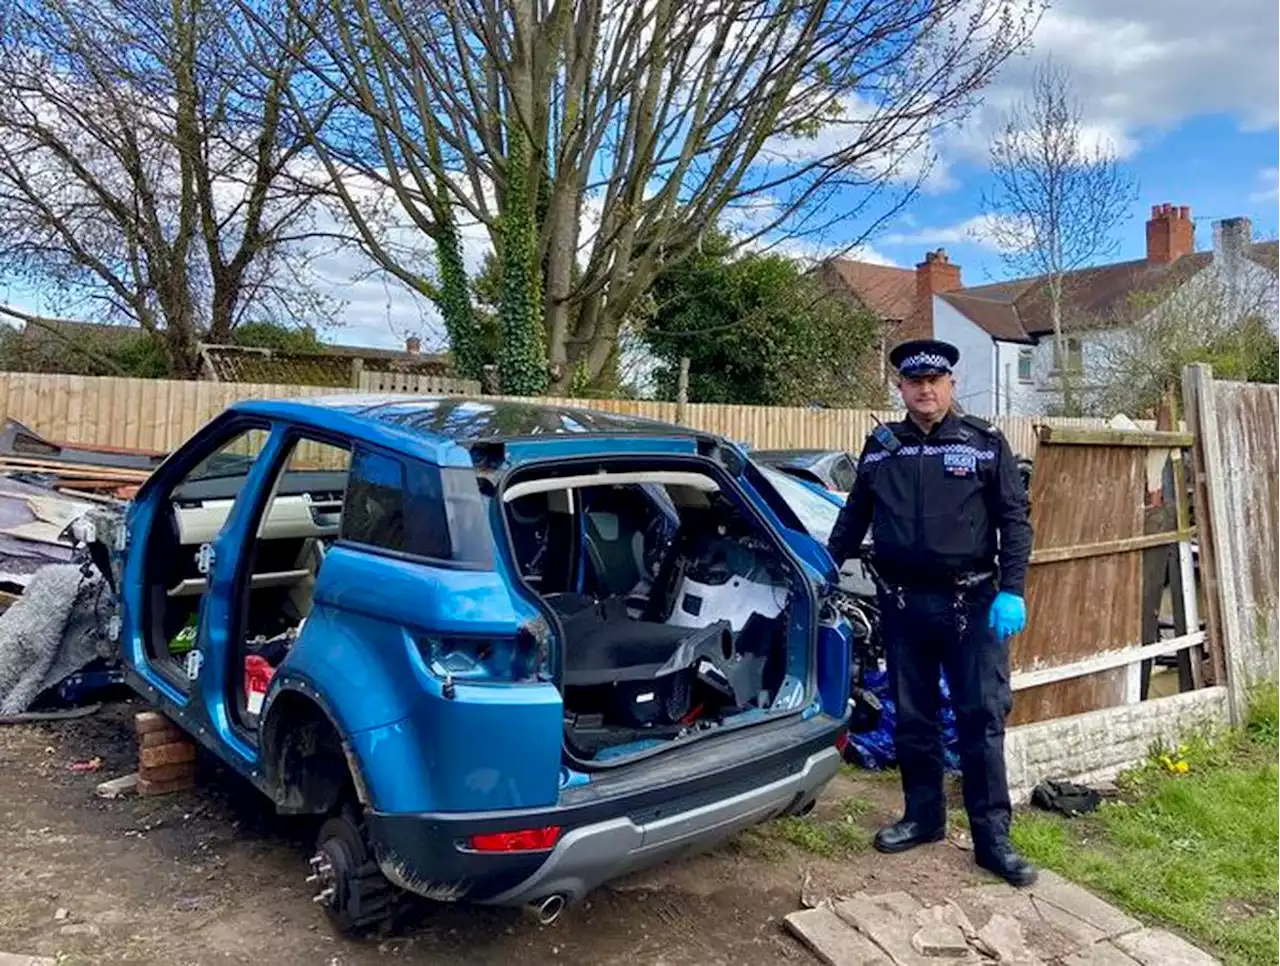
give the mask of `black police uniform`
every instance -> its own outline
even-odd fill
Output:
[[[895,738],[906,804],[904,821],[882,832],[876,843],[885,851],[897,851],[945,836],[939,669],[945,671],[956,719],[965,800],[978,862],[1019,885],[1031,880],[1035,871],[1014,853],[1007,839],[1011,813],[1004,758],[1004,721],[1011,707],[1007,643],[997,639],[987,620],[994,598],[1001,589],[1022,598],[1032,542],[1025,491],[1014,456],[1000,431],[981,419],[952,412],[926,434],[909,419],[879,427],[865,442],[853,488],[830,537],[829,550],[838,564],[858,553],[869,525],[872,529],[874,567],[881,579],[882,628],[897,719]],[[933,340],[919,340],[897,347],[890,359],[906,375],[950,372],[959,355],[953,346]]]

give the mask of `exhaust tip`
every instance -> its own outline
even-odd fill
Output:
[[[559,919],[566,907],[566,898],[560,894],[553,894],[533,904],[539,923],[544,926],[549,926]]]

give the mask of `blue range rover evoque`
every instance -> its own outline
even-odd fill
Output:
[[[386,920],[401,889],[435,899],[536,907],[545,922],[601,882],[779,816],[806,813],[836,771],[848,697],[851,631],[837,609],[833,562],[759,468],[726,440],[671,425],[596,412],[510,402],[363,396],[238,403],[216,418],[159,467],[128,509],[123,527],[97,540],[114,546],[112,578],[121,598],[120,641],[132,686],[288,813],[324,817],[308,879],[338,929],[357,930]]]

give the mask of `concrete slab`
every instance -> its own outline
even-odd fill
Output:
[[[1219,960],[1179,937],[1164,930],[1154,929],[1142,929],[1114,939],[1115,945],[1144,966],[1221,966]]]
[[[978,933],[977,939],[983,950],[994,956],[1002,966],[1043,966],[1044,960],[1028,947],[1020,923],[1012,917],[996,912]]]
[[[1069,939],[1079,948],[1087,947],[1106,940],[1110,936],[1105,931],[1061,908],[1056,904],[1038,897],[1032,897],[1032,903],[1040,917]]]
[[[1101,931],[1046,902],[1038,902],[1026,891],[1000,885],[963,890],[957,898],[958,902],[975,923],[986,923],[992,915],[999,914],[1014,920],[1020,925],[1027,947],[1043,960],[1051,961],[1065,957],[1106,937]]]
[[[893,966],[892,962],[879,948],[837,916],[829,905],[823,904],[813,909],[786,915],[784,921],[789,930],[827,966]]]
[[[0,966],[56,966],[56,961],[52,958],[0,952]]]
[[[1119,949],[1110,942],[1105,942],[1086,948],[1063,960],[1061,966],[1139,966],[1138,962]]]
[[[873,902],[889,911],[901,916],[911,918],[924,909],[924,905],[919,899],[904,892],[899,891],[873,896],[866,896]]]
[[[911,937],[912,946],[917,952],[926,957],[951,960],[970,958],[971,951],[968,940],[961,929],[955,925],[939,922],[932,922],[919,927]]]
[[[835,903],[833,908],[837,916],[869,938],[887,954],[897,966],[937,966],[938,959],[918,952],[912,939],[920,927],[915,920],[889,912],[872,897],[860,893]],[[947,959],[948,964],[981,963],[976,953],[970,953],[962,957]]]
[[[1037,882],[1027,890],[1036,898],[1051,904],[1101,931],[1107,939],[1141,928],[1141,923],[1084,889],[1047,870],[1041,870]]]

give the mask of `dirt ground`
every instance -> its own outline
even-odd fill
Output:
[[[937,900],[982,877],[968,852],[946,842],[900,856],[883,856],[867,849],[839,858],[823,848],[802,848],[769,831],[747,833],[712,853],[669,864],[598,889],[549,928],[520,911],[412,903],[392,935],[350,941],[333,934],[303,881],[315,827],[276,816],[265,798],[214,762],[202,760],[197,790],[158,799],[100,800],[93,793],[99,781],[131,772],[137,760],[131,715],[142,707],[121,701],[77,722],[0,727],[0,952],[59,957],[60,964],[163,964],[167,966],[271,962],[280,966],[359,966],[401,961],[429,964],[581,963],[586,964],[808,964],[816,961],[781,928],[781,917],[801,907],[801,897],[905,889]],[[846,770],[831,786],[815,814],[817,822],[847,813],[868,831],[899,813],[900,795],[893,777]],[[96,773],[76,773],[68,766],[98,757],[104,762]]]

